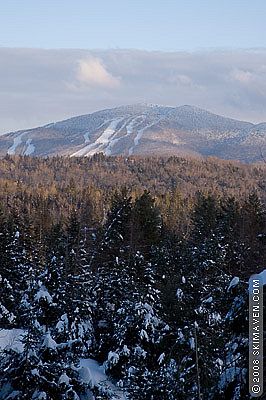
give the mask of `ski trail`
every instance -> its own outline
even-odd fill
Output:
[[[32,142],[32,139],[28,139],[26,142],[26,146],[27,146],[26,150],[24,151],[24,155],[27,156],[28,156],[34,153],[35,149],[35,147]]]
[[[83,135],[84,139],[84,142],[85,144],[89,142],[90,141],[89,137],[90,133],[89,131],[87,132]]]
[[[87,152],[93,147],[94,143],[90,143],[92,144],[87,145],[79,150],[70,155],[70,157],[79,156],[86,156]],[[86,143],[90,142],[90,140],[89,136],[91,132],[89,131],[83,135],[84,139],[84,143],[86,144]],[[99,129],[103,126],[108,122],[110,122],[110,120],[106,120],[96,128],[95,131]]]
[[[116,130],[117,125],[124,119],[122,118],[118,118],[114,120],[113,120],[109,125],[103,132],[99,138],[92,144],[93,148],[88,151],[86,155],[90,155],[90,156],[95,154],[101,150],[103,149],[103,147],[109,143],[111,137],[112,137]]]
[[[14,155],[16,152],[17,147],[22,144],[22,140],[23,136],[28,132],[23,132],[21,133],[13,139],[13,145],[7,150],[7,154],[12,155]]]
[[[133,153],[133,151],[136,146],[138,146],[141,139],[143,135],[144,131],[156,124],[161,120],[161,118],[154,122],[153,122],[147,125],[143,128],[138,131],[136,137],[134,139],[134,144],[131,148],[130,146],[129,153],[127,154],[132,155]]]
[[[90,140],[89,136],[91,132],[89,131],[87,132],[83,135],[85,144],[89,142],[90,142]],[[103,126],[108,122],[111,120],[105,120],[103,123],[96,127],[98,128],[94,129],[97,130],[101,128]]]
[[[118,119],[111,120],[110,124],[108,126],[96,140],[96,141],[86,146],[80,150],[72,154],[71,157],[74,156],[90,156],[95,154],[100,151],[108,144],[111,137],[115,132],[116,128],[118,124],[123,118],[116,118]]]
[[[132,120],[126,128],[127,132],[127,135],[125,136],[131,135],[133,133],[133,129],[136,124],[135,124],[138,120],[142,120],[136,125],[139,125],[143,120],[144,115],[141,115],[137,117]]]
[[[105,151],[106,156],[107,155],[111,155],[112,149],[114,145],[122,139],[123,139],[131,135],[133,131],[133,128],[137,120],[144,118],[142,117],[144,116],[139,116],[132,119],[133,120],[128,119],[116,133],[119,133],[122,129],[126,127],[126,135],[122,136],[118,138],[114,138],[115,135],[112,137],[108,146]],[[128,125],[128,122],[129,120],[130,122]]]

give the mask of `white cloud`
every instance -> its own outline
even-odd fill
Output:
[[[90,59],[79,60],[78,65],[77,80],[90,86],[102,87],[107,88],[117,88],[120,84],[120,79],[114,76],[109,72],[107,70],[103,63],[100,59],[94,57],[88,58]]]

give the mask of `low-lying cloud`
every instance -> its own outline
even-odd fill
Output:
[[[79,60],[78,65],[77,76],[77,80],[80,82],[90,86],[103,87],[108,89],[118,87],[120,83],[119,78],[115,77],[109,72],[107,70],[103,63],[100,59],[94,57],[88,58],[90,59]]]
[[[153,52],[133,50],[62,50],[16,49],[0,48],[0,133],[28,128],[105,108],[109,108],[125,104],[144,102],[175,106],[186,104],[195,105],[216,113],[239,119],[257,122],[266,121],[266,49],[256,50],[217,51],[187,53],[183,52]]]

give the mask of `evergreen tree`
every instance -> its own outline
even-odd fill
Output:
[[[6,327],[14,324],[16,319],[14,314],[16,305],[15,303],[14,290],[13,283],[14,285],[14,277],[12,269],[13,263],[12,261],[11,248],[12,235],[8,228],[8,223],[5,217],[4,218],[4,214],[0,209],[0,252],[1,256],[0,267],[0,327]]]
[[[142,254],[149,254],[152,246],[158,244],[161,236],[162,225],[162,221],[160,213],[158,208],[155,204],[155,199],[151,196],[149,192],[145,190],[143,194],[135,200],[133,211],[131,230],[132,229],[133,233],[132,233],[134,249],[133,253],[140,250]]]

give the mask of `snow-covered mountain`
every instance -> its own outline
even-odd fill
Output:
[[[107,155],[166,155],[215,156],[225,159],[235,159],[247,162],[261,161],[266,155],[266,123],[256,124],[226,118],[192,106],[186,105],[178,107],[166,107],[157,105],[137,104],[99,111],[91,114],[79,116],[33,129],[8,133],[0,137],[0,155],[11,154],[46,156],[60,155],[75,156],[89,156],[102,152]]]

